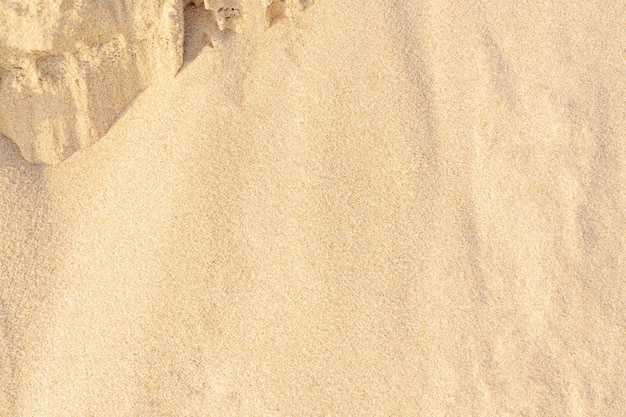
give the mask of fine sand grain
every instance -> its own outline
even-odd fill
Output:
[[[380,1],[317,0],[293,16],[273,16],[267,27],[253,32],[227,30],[209,40],[200,10],[188,10],[185,62],[175,79],[149,87],[126,108],[102,139],[56,166],[33,165],[23,160],[9,140],[0,137],[0,416],[624,416],[626,404],[626,4],[622,1]]]

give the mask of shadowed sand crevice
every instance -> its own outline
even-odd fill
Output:
[[[189,3],[184,10],[184,20],[185,36],[183,48],[183,63],[182,70],[201,53],[204,47],[213,48],[213,44],[212,33],[219,30],[216,19],[214,10],[208,10],[202,6],[197,6],[193,3]]]
[[[415,159],[416,168],[426,181],[420,185],[421,192],[432,198],[437,195],[438,183],[440,176],[440,144],[437,131],[432,89],[432,79],[429,72],[427,57],[420,34],[420,28],[414,19],[419,18],[419,8],[410,2],[398,1],[385,10],[384,20],[389,23],[388,27],[389,33],[394,42],[405,69],[404,75],[410,80],[412,103],[414,115],[412,130],[415,135],[414,140],[408,143]]]
[[[508,62],[504,56],[499,46],[494,40],[488,32],[484,37],[484,43],[491,68],[489,72],[494,93],[498,95],[507,106],[510,112],[514,112],[517,104],[517,92],[515,86],[514,75]]]

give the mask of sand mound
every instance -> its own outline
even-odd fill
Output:
[[[0,37],[0,132],[14,140],[26,160],[37,163],[58,164],[78,150],[92,144],[105,134],[113,122],[133,98],[148,86],[158,81],[169,82],[183,64],[183,55],[190,56],[194,52],[184,50],[183,36],[186,24],[188,33],[204,32],[209,44],[212,32],[228,30],[253,30],[263,17],[269,27],[277,19],[291,14],[294,9],[303,10],[308,3],[279,1],[247,2],[245,11],[240,0],[208,0],[204,2],[185,0],[102,1],[96,2],[48,0],[36,3],[0,2],[0,20],[7,29]],[[204,18],[198,19],[198,13],[204,13]]]

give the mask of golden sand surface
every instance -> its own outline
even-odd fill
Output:
[[[275,20],[265,31],[227,33],[212,45],[194,44],[201,34],[188,27],[184,66],[170,82],[150,86],[129,105],[102,139],[53,167],[25,162],[9,139],[0,138],[0,416],[626,416],[626,3],[622,1],[378,1],[318,0],[299,15]]]

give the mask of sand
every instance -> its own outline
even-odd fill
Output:
[[[25,162],[9,139],[0,140],[0,416],[623,416],[626,405],[626,6],[623,1],[470,2],[317,0],[299,15],[275,18],[270,27],[254,32],[227,32],[211,46],[193,43],[203,35],[188,29],[184,65],[172,81],[150,86],[127,107],[102,139],[53,167]]]

